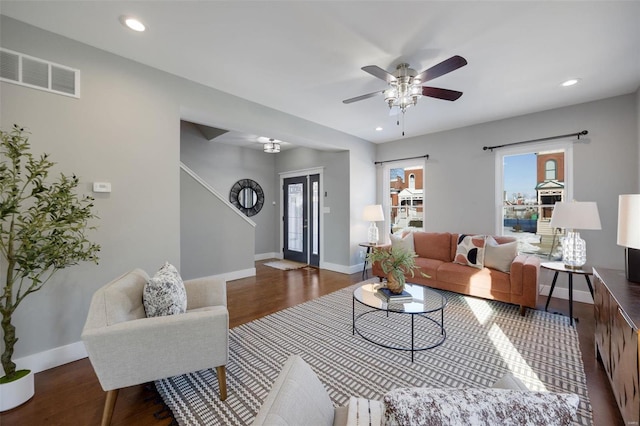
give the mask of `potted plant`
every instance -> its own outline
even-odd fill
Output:
[[[89,229],[88,222],[97,217],[92,213],[93,198],[87,196],[79,197],[75,191],[79,182],[77,176],[60,174],[57,179],[49,179],[49,171],[56,164],[50,161],[47,153],[37,157],[31,153],[27,134],[23,128],[14,125],[11,131],[0,131],[0,263],[2,270],[0,277],[4,278],[0,301],[1,326],[3,334],[4,349],[0,359],[5,374],[0,379],[0,411],[8,410],[28,400],[33,394],[33,376],[29,370],[16,370],[16,365],[12,359],[17,338],[16,329],[12,322],[12,315],[27,296],[41,289],[58,270],[74,265],[82,261],[91,261],[97,263],[100,246],[89,241],[85,234]]]
[[[406,280],[406,273],[412,277],[415,276],[415,270],[420,268],[415,263],[415,259],[418,255],[413,251],[398,247],[389,248],[376,248],[366,256],[369,263],[379,262],[381,268],[387,277],[387,287],[392,292],[398,294],[402,293]],[[421,275],[428,278],[430,276],[421,272]]]

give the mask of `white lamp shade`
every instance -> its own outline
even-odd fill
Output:
[[[601,230],[601,224],[596,202],[580,202],[575,201],[571,202],[559,202],[555,203],[550,225],[553,228],[585,229],[590,230]]]
[[[625,194],[619,196],[618,215],[617,244],[621,246],[640,249],[640,194]]]
[[[363,218],[366,221],[374,222],[379,221],[383,221],[384,217],[382,205],[368,205],[364,207]]]

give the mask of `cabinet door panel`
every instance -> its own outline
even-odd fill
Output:
[[[611,315],[610,308],[611,304],[608,290],[596,274],[594,284],[594,303],[595,325],[595,338],[596,350],[599,352],[602,363],[606,371],[607,376],[611,378],[610,346],[611,338]]]
[[[613,375],[612,379],[613,391],[622,415],[627,424],[640,421],[640,392],[638,380],[638,331],[626,317],[622,310],[612,303],[616,307],[611,334],[611,354]]]

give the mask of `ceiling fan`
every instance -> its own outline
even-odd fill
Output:
[[[466,65],[467,61],[463,57],[456,55],[439,63],[419,74],[406,63],[399,64],[394,72],[390,73],[375,65],[361,67],[364,71],[387,82],[390,87],[386,89],[344,100],[344,105],[370,98],[379,95],[384,95],[385,101],[391,110],[397,109],[403,113],[411,106],[416,105],[419,97],[426,96],[455,102],[463,93],[458,91],[420,85],[424,83],[453,71]]]

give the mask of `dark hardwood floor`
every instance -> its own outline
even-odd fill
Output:
[[[105,397],[87,358],[35,374],[36,394],[31,400],[19,407],[0,414],[0,426],[27,425],[99,425]],[[361,273],[346,275],[333,272],[308,268],[291,271],[281,271],[263,265],[264,262],[256,262],[257,276],[228,282],[228,304],[231,328],[277,311],[329,293],[361,281]],[[595,359],[593,305],[574,302],[574,315],[579,319],[577,326],[594,418],[594,426],[624,425],[620,416],[602,365]],[[122,389],[119,393],[113,418],[112,425],[170,425],[171,418],[158,419],[153,414],[159,412],[159,416],[167,415],[163,408],[155,391],[141,385]],[[568,314],[568,304],[566,300],[552,298],[549,311]],[[540,296],[538,309],[544,309],[545,298]]]

